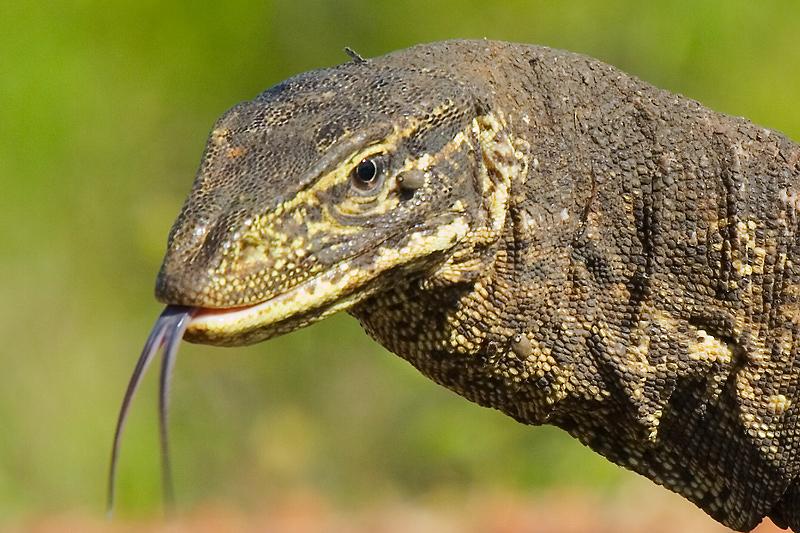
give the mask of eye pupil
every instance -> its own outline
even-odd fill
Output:
[[[375,161],[368,159],[363,159],[357,166],[355,170],[355,177],[361,182],[365,184],[369,184],[376,178],[378,171]]]

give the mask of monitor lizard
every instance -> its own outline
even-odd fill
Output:
[[[194,185],[168,237],[167,253],[157,279],[156,296],[169,306],[152,332],[127,391],[115,437],[110,493],[124,416],[144,368],[162,343],[168,345],[162,367],[162,433],[166,460],[166,391],[175,348],[182,337],[191,342],[230,346],[260,342],[345,310],[357,318],[369,335],[434,381],[483,406],[494,408],[525,424],[554,424],[608,459],[684,496],[724,525],[745,532],[767,516],[781,526],[800,531],[800,358],[800,235],[800,147],[780,133],[708,109],[693,100],[662,90],[590,57],[544,47],[480,40],[429,43],[368,60],[353,53],[348,63],[295,76],[226,112],[213,128]]]

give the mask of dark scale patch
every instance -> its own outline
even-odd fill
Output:
[[[423,117],[419,128],[408,136],[404,142],[406,148],[412,157],[418,157],[425,154],[434,154],[439,152],[444,145],[452,141],[458,133],[466,129],[473,116],[465,112],[470,110],[465,107],[466,102],[460,102],[448,102],[436,112]]]
[[[327,148],[340,138],[345,131],[342,125],[338,123],[330,122],[331,123],[322,124],[316,132],[315,139],[318,149],[323,150]]]

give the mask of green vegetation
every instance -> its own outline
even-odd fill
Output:
[[[800,139],[800,11],[793,0],[758,2],[740,0],[649,2],[615,0],[600,2],[511,1],[494,4],[472,0],[385,2],[350,0],[323,3],[306,1],[138,2],[84,0],[69,2],[5,2],[0,19],[0,335],[0,518],[77,508],[100,512],[113,424],[126,380],[160,306],[152,298],[152,288],[168,230],[191,183],[206,136],[215,118],[230,106],[297,72],[345,61],[344,45],[368,57],[416,43],[455,37],[485,37],[552,45],[597,56],[660,86],[689,95],[714,108],[749,118]],[[441,390],[362,335],[355,320],[342,316],[268,343],[235,350],[185,345],[180,353],[173,396],[173,450],[178,494],[184,506],[215,498],[251,506],[288,488],[312,485],[345,506],[396,495],[415,497],[480,487],[535,492],[566,485],[607,491],[628,477],[553,428],[528,428]],[[155,390],[152,376],[138,398],[122,449],[119,500],[122,514],[148,514],[157,510],[160,498]]]

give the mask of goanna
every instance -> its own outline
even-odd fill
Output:
[[[605,457],[680,494],[729,527],[747,531],[767,515],[779,525],[800,531],[800,253],[800,147],[779,133],[710,110],[693,101],[659,89],[589,57],[547,48],[482,40],[434,43],[367,60],[357,56],[341,66],[300,74],[229,110],[214,126],[194,186],[170,234],[155,293],[168,307],[151,335],[125,398],[123,416],[143,370],[161,344],[168,345],[162,368],[162,435],[166,436],[166,386],[176,347],[182,336],[192,342],[226,345],[255,343],[299,328],[340,310],[353,314],[373,338],[436,382],[481,405],[494,408],[525,424],[555,424]]]

